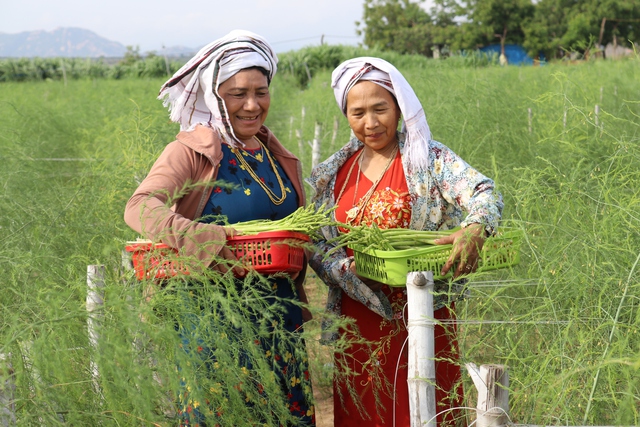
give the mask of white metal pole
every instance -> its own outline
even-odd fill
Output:
[[[433,272],[428,272],[408,272],[407,279],[408,320],[407,324],[408,336],[408,379],[411,427],[436,427],[435,377],[433,287],[434,289]]]

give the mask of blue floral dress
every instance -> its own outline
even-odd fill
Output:
[[[275,159],[269,157],[265,147],[255,150],[239,150],[234,153],[227,144],[222,144],[223,159],[220,164],[216,184],[204,209],[202,221],[223,224],[259,219],[279,220],[298,209],[298,200],[290,180]],[[271,289],[262,291],[260,298],[264,304],[278,305],[273,310],[281,315],[278,325],[286,330],[291,338],[284,344],[278,341],[278,334],[256,338],[254,343],[262,347],[264,354],[279,379],[281,391],[287,399],[290,413],[300,420],[296,425],[315,426],[314,408],[308,398],[311,394],[311,386],[306,359],[294,355],[306,354],[304,339],[299,337],[303,323],[301,307],[294,303],[298,298],[295,288],[287,277],[270,277]],[[197,331],[220,328],[220,314],[216,312],[215,323],[209,313],[189,314],[178,329],[181,337],[182,347],[186,352],[196,352],[206,370],[221,369],[215,355],[216,349],[198,337]],[[203,408],[203,404],[193,399],[190,392],[193,386],[183,380],[179,412],[182,426],[225,426],[224,415],[213,408]],[[243,365],[242,372],[248,372],[254,368],[246,353],[241,353],[239,363]],[[272,196],[278,199],[286,195],[280,204],[276,205],[256,181],[256,177],[272,191]],[[259,309],[249,310],[248,319],[256,325],[263,317]],[[248,405],[267,404],[266,398],[256,402],[246,401]],[[247,283],[238,279],[236,285],[239,292]],[[277,174],[273,172],[272,160],[277,169]],[[263,425],[257,420],[254,425]],[[247,171],[247,165],[254,173]],[[244,162],[238,157],[243,156]]]

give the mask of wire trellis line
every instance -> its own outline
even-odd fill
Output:
[[[524,281],[520,280],[504,280],[500,281],[470,281],[467,287],[476,288],[508,286],[512,286],[516,285],[521,286],[537,286],[545,284],[534,280],[526,280]]]
[[[455,320],[439,320],[436,322],[432,319],[425,319],[422,321],[414,321],[406,324],[408,325],[432,325],[436,323],[444,325],[470,325],[501,324],[540,325],[567,325],[571,323],[570,321],[556,320],[532,321],[517,321],[495,320],[476,320],[472,319],[462,320],[459,319]]]

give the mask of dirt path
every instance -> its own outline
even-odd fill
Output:
[[[316,427],[333,427],[334,423],[333,414],[333,393],[331,379],[331,375],[326,372],[324,368],[325,364],[331,363],[331,357],[326,346],[319,345],[319,340],[320,328],[317,321],[308,326],[316,328],[317,338],[314,342],[308,342],[307,344],[310,361],[313,392],[316,403]],[[327,292],[326,288],[312,272],[309,273],[305,282],[305,287],[310,304],[316,312],[323,310],[325,305]]]
[[[316,402],[316,427],[333,427],[334,423],[333,412],[333,396],[331,390],[321,388],[314,386],[314,395]]]

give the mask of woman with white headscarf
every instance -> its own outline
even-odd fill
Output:
[[[443,269],[442,274],[452,271],[455,279],[475,270],[484,239],[496,232],[503,207],[501,196],[494,188],[494,183],[469,165],[446,146],[432,139],[421,103],[404,77],[393,65],[379,58],[362,57],[345,61],[332,72],[332,85],[337,103],[350,125],[353,136],[348,143],[324,162],[315,167],[307,181],[315,191],[312,203],[336,207],[335,216],[338,221],[354,225],[376,225],[381,228],[407,228],[419,230],[443,230],[462,225],[462,229],[436,243],[453,244],[455,249]],[[355,344],[335,363],[339,370],[348,369],[355,377],[345,380],[345,375],[336,375],[334,383],[334,426],[410,426],[407,374],[407,333],[403,316],[407,296],[405,288],[394,288],[357,276],[353,255],[349,249],[334,249],[329,242],[342,231],[335,227],[324,227],[324,240],[316,242],[317,250],[308,263],[329,287],[327,310],[354,319],[360,335],[368,344]],[[454,326],[436,326],[436,406],[439,426],[452,425],[461,414],[446,410],[460,405],[462,394]],[[441,320],[454,320],[454,301],[461,295],[461,283],[436,282],[435,317]],[[327,332],[324,339],[337,338]],[[348,336],[352,332],[340,331]]]
[[[277,220],[288,215],[306,203],[299,160],[285,148],[264,124],[270,105],[269,85],[277,69],[277,57],[270,45],[261,37],[248,31],[236,30],[204,47],[162,86],[159,96],[170,109],[170,119],[180,124],[181,130],[174,141],[168,144],[126,205],[125,220],[132,229],[155,242],[162,242],[177,250],[183,255],[199,260],[201,268],[212,268],[223,274],[232,268],[237,277],[247,273],[236,263],[231,267],[223,260],[236,261],[233,254],[225,245],[227,237],[236,233],[228,224],[257,219]],[[304,342],[299,338],[295,355],[273,354],[274,347],[264,343],[274,371],[281,379],[283,395],[288,397],[290,412],[304,425],[314,425],[313,407],[306,401],[311,386],[304,377]],[[283,313],[280,324],[294,337],[310,314],[299,305],[288,301],[307,301],[303,286],[305,270],[295,276],[270,278],[275,293],[267,298],[274,304],[280,304],[276,311]],[[188,319],[191,325],[180,329],[183,346],[203,354],[204,365],[211,366],[215,351],[190,334],[194,331],[211,329],[206,320],[212,313],[201,313]],[[204,425],[204,414],[187,394],[193,385],[187,383],[181,396],[181,410],[184,425]]]

